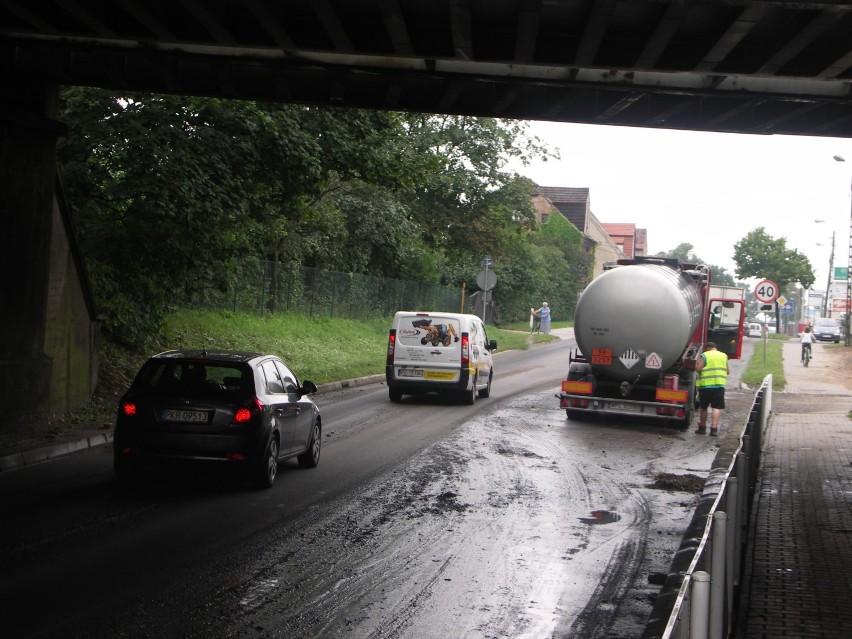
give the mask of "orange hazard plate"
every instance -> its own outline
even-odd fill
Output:
[[[591,364],[596,365],[612,365],[612,353],[611,349],[597,348],[592,350]]]

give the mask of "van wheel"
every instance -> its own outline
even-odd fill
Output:
[[[466,390],[461,392],[461,396],[462,402],[466,405],[474,405],[477,396],[476,383],[476,378],[474,378],[473,383],[470,390]]]
[[[479,390],[479,398],[488,398],[490,395],[492,378],[493,376],[493,371],[489,373],[488,382],[486,388]]]
[[[402,398],[402,393],[399,389],[395,388],[388,388],[389,398],[391,402],[400,402]]]

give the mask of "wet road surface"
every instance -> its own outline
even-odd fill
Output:
[[[503,354],[491,397],[470,408],[439,400],[413,398],[391,405],[383,385],[320,398],[327,431],[320,468],[307,472],[283,463],[278,483],[269,491],[254,492],[230,478],[204,473],[154,472],[147,487],[129,494],[118,490],[112,479],[109,450],[102,449],[0,476],[0,494],[12,525],[1,530],[0,635],[7,637],[537,637],[627,637],[640,635],[657,587],[647,583],[648,573],[666,571],[697,500],[695,493],[661,491],[653,486],[655,472],[707,474],[715,451],[710,439],[658,424],[567,421],[555,397],[567,357],[562,346],[537,349],[534,354]]]

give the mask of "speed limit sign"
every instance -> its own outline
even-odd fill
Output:
[[[775,301],[779,294],[778,288],[776,284],[770,280],[766,279],[759,282],[754,289],[754,296],[756,300],[762,303],[771,303]]]

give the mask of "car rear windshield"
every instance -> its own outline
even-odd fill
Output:
[[[838,328],[839,326],[837,320],[829,318],[821,319],[816,320],[815,324],[815,328]]]
[[[176,393],[209,396],[252,389],[252,377],[250,371],[243,368],[222,363],[165,360],[161,361],[151,360],[144,366],[134,383],[134,388],[171,394]]]

